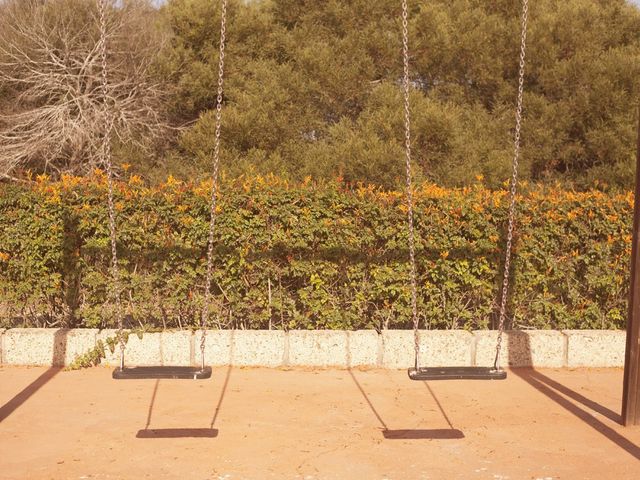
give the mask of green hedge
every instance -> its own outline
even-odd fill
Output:
[[[213,327],[308,329],[410,328],[406,219],[403,194],[336,182],[319,186],[311,182],[291,186],[278,178],[256,178],[224,183],[216,232],[214,297],[209,324]],[[106,300],[109,255],[105,179],[99,171],[93,179],[66,177],[56,183],[42,177],[31,185],[0,185],[0,326],[114,327],[112,311]],[[514,328],[622,328],[625,323],[628,266],[631,246],[632,194],[578,193],[555,188],[524,185],[519,199],[509,315]],[[127,319],[129,326],[159,327],[196,326],[201,302],[208,222],[207,198],[210,184],[184,184],[171,178],[159,187],[148,188],[135,176],[117,185],[118,235]],[[507,203],[506,192],[487,190],[480,182],[465,189],[446,189],[426,184],[416,190],[416,217],[420,317],[434,328],[482,329],[493,325],[500,282]]]

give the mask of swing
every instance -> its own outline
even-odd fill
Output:
[[[194,379],[194,380],[211,378],[212,370],[209,366],[194,367],[186,366],[137,366],[133,367],[120,367],[113,370],[112,378],[117,379]]]
[[[417,289],[416,272],[411,163],[411,144],[409,90],[410,82],[409,77],[408,18],[407,0],[402,0],[402,31],[404,68],[403,85],[404,101],[406,180],[406,199],[408,211],[407,225],[408,229],[412,317],[413,322],[415,361],[414,367],[408,369],[409,379],[417,381],[462,379],[475,380],[506,380],[507,374],[500,366],[500,354],[505,323],[514,225],[515,221],[516,194],[520,145],[524,76],[528,11],[528,0],[522,0],[521,37],[517,102],[515,115],[516,119],[514,138],[514,153],[512,161],[512,175],[510,185],[510,202],[508,216],[508,224],[498,329],[495,359],[492,367],[477,366],[471,367],[423,367],[419,365],[420,344],[419,339],[419,322],[417,312]]]
[[[208,315],[213,266],[213,254],[218,186],[219,156],[222,104],[227,0],[222,0],[220,40],[219,51],[219,66],[216,111],[215,138],[213,161],[212,188],[210,196],[210,218],[208,235],[207,266],[205,288],[205,297],[201,314],[201,336],[200,340],[201,362],[200,366],[141,366],[127,367],[124,360],[125,346],[123,331],[123,318],[121,310],[119,272],[117,260],[116,225],[113,192],[113,169],[111,156],[110,139],[114,124],[113,116],[108,104],[107,85],[106,43],[107,39],[105,10],[106,12],[106,0],[97,0],[100,14],[100,38],[99,51],[101,63],[101,92],[107,120],[101,148],[102,163],[106,166],[108,190],[108,207],[111,253],[111,273],[110,296],[114,305],[118,326],[117,336],[120,348],[120,365],[112,373],[112,379],[209,379],[213,373],[211,367],[205,365],[206,320]]]
[[[403,79],[406,171],[406,199],[407,203],[412,316],[414,335],[415,365],[407,370],[411,380],[437,380],[460,379],[495,380],[506,378],[506,372],[500,368],[500,354],[505,322],[515,213],[524,77],[528,0],[523,0],[521,42],[515,130],[507,237],[495,361],[493,367],[423,367],[419,365],[419,324],[417,312],[417,292],[411,163],[411,142],[409,88],[408,9],[407,0],[402,0]],[[123,328],[119,291],[119,276],[116,247],[116,230],[113,194],[113,173],[109,140],[113,126],[113,117],[108,115],[107,130],[103,139],[102,154],[107,172],[110,239],[112,252],[111,267],[111,296],[114,302],[118,324],[118,336],[120,347],[120,366],[113,371],[113,379],[145,379],[176,378],[202,379],[211,377],[211,368],[205,365],[205,355],[206,321],[210,296],[218,182],[219,158],[226,17],[226,0],[222,4],[219,66],[214,150],[213,183],[210,200],[210,215],[205,292],[205,299],[201,316],[201,367],[160,366],[142,367],[125,367],[124,358],[125,344],[122,332]],[[107,88],[105,0],[98,0],[100,7],[100,23],[101,29],[100,52],[102,63],[102,90],[105,109],[108,113]]]

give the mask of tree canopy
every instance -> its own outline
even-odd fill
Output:
[[[230,173],[273,171],[298,178],[342,176],[348,180],[394,185],[402,174],[402,122],[399,80],[401,75],[399,2],[390,0],[358,0],[317,2],[309,0],[275,0],[256,2],[232,2],[230,12],[223,136],[225,166]],[[640,12],[622,0],[543,0],[531,3],[528,36],[522,159],[524,177],[537,181],[563,179],[579,185],[597,179],[623,185],[631,182],[640,68]],[[520,33],[520,1],[436,0],[411,2],[410,30],[413,136],[417,175],[444,184],[465,184],[480,174],[492,185],[509,177]],[[173,112],[194,123],[181,135],[175,154],[196,172],[206,167],[207,152],[211,150],[219,20],[219,6],[207,0],[171,0],[162,11],[172,30],[173,42],[165,67],[172,72],[179,94],[174,97]]]
[[[254,1],[230,0],[222,137],[222,161],[227,175],[271,172],[293,179],[342,177],[349,181],[373,182],[388,187],[397,186],[403,175],[402,138],[400,1],[394,0],[258,0]],[[535,181],[560,181],[579,187],[601,180],[613,185],[628,186],[632,180],[640,70],[640,11],[623,0],[540,0],[530,3],[521,164],[523,178]],[[509,176],[520,43],[520,2],[516,0],[411,0],[409,26],[411,57],[413,145],[416,177],[447,185],[464,185],[481,176],[489,186],[499,185]],[[133,168],[151,180],[170,174],[187,179],[209,175],[213,138],[221,2],[209,0],[169,0],[158,10],[145,10],[153,19],[146,27],[160,30],[165,41],[158,49],[153,72],[169,89],[165,106],[179,132],[155,154],[138,154],[135,148],[121,149],[119,161],[133,163]]]

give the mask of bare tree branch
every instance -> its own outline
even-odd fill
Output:
[[[0,177],[10,178],[17,169],[31,168],[38,171],[69,172],[83,172],[98,166],[100,138],[104,133],[106,118],[100,88],[99,30],[94,0],[8,0],[0,4]],[[114,141],[146,149],[155,141],[165,138],[168,128],[164,111],[165,87],[153,78],[149,71],[164,45],[162,35],[149,22],[152,12],[146,0],[133,0],[110,8],[107,33],[109,81],[107,91],[107,104],[114,119]]]

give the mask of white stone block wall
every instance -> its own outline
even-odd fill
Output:
[[[140,338],[136,333],[131,333],[128,338],[125,348],[125,363],[129,365],[138,365],[143,366],[162,365],[161,341],[162,333],[146,333]],[[105,345],[106,356],[102,363],[109,366],[115,366],[119,365],[120,359],[120,346],[116,345],[113,352]],[[98,339],[103,341],[110,337],[117,336],[117,330],[113,329],[101,330],[98,335]]]
[[[462,330],[431,330],[429,331],[420,331],[420,357],[419,355],[420,365],[431,366],[470,366],[474,365],[473,361],[474,341],[474,335],[470,332]]]
[[[288,333],[289,346],[288,351],[288,363],[293,366],[347,367],[347,343],[348,335],[346,331],[317,330],[293,330]]]
[[[191,331],[187,330],[179,331],[165,331],[161,333],[160,342],[162,365],[185,366],[193,365],[194,359],[194,354],[193,335]]]
[[[10,329],[4,332],[2,336],[3,349],[3,359],[5,364],[22,365],[48,365],[59,366],[64,364],[65,360],[67,343],[66,342],[69,334],[69,330],[59,329],[50,329],[27,328],[23,329]]]
[[[99,334],[99,329],[72,329],[74,330],[69,330],[65,339],[66,345],[64,355],[64,362],[59,363],[61,364],[68,365],[73,362],[76,357],[85,353],[96,346],[97,339]]]
[[[381,366],[385,368],[406,368],[414,364],[414,335],[413,331],[407,330],[387,330],[382,332],[382,355]]]
[[[233,331],[229,330],[207,330],[205,338],[205,364],[212,366],[218,366],[229,365],[232,363]],[[200,346],[202,331],[199,330],[194,333],[194,346],[195,364],[199,364],[201,353]]]
[[[381,336],[375,330],[360,330],[348,332],[347,341],[347,365],[350,367],[375,367],[382,364],[382,355],[381,351],[382,341]]]
[[[618,367],[624,365],[626,341],[626,332],[622,331],[596,331],[574,330],[566,330],[562,332],[567,337],[567,361],[566,366],[571,367]]]
[[[207,330],[205,341],[205,364],[213,366],[229,365],[274,367],[287,366],[332,367],[342,368],[359,367],[397,369],[414,366],[414,333],[409,330],[388,330],[379,334],[373,330],[349,331],[291,331]],[[501,365],[515,367],[623,367],[626,335],[624,331],[567,330],[563,331],[534,330],[530,331],[508,331],[504,333],[501,354]],[[76,329],[16,329],[0,330],[0,363],[12,365],[68,365],[79,355],[96,346],[96,341],[116,336],[116,330]],[[421,330],[419,334],[420,366],[492,366],[494,361],[497,331],[429,331]],[[126,346],[125,359],[127,365],[200,365],[200,331],[181,330],[144,334],[141,339],[135,334],[130,335]],[[108,350],[103,365],[114,366],[119,364],[119,347],[113,353]]]
[[[274,330],[270,331],[241,330],[233,331],[233,353],[231,357],[231,364],[241,366],[256,366],[275,367],[282,366],[284,362],[285,352],[285,345],[287,341],[287,332]]]
[[[503,336],[500,360],[500,365],[506,367],[529,367],[533,366],[542,367],[561,367],[565,365],[567,352],[566,337],[562,332],[550,330],[532,330],[530,331],[505,331]],[[491,366],[495,360],[498,333],[494,331],[475,331],[474,335],[475,339],[475,364]]]

